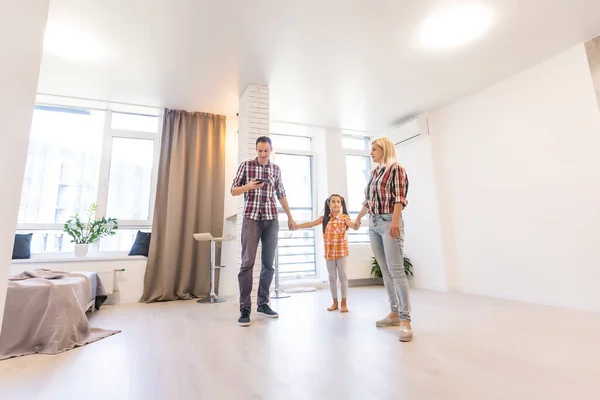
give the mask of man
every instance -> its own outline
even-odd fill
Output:
[[[237,323],[241,326],[250,326],[251,296],[253,277],[253,271],[259,239],[262,244],[262,263],[257,300],[258,304],[257,311],[271,318],[277,318],[278,314],[269,307],[269,292],[274,272],[273,263],[278,240],[279,224],[278,219],[276,197],[288,216],[288,227],[293,230],[297,225],[292,217],[281,178],[280,167],[270,162],[270,155],[272,151],[271,139],[263,136],[256,139],[256,149],[258,157],[240,164],[232,185],[231,192],[233,196],[244,194],[244,216],[241,235],[242,251],[242,258],[240,271],[238,275],[240,294],[240,316]]]

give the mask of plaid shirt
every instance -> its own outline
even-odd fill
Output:
[[[340,213],[336,218],[330,215],[330,219],[326,226],[323,238],[324,236],[325,260],[336,260],[349,255],[347,235],[346,237],[347,226],[344,221],[351,219],[348,215]]]
[[[393,213],[395,203],[402,203],[405,208],[408,204],[407,196],[408,188],[408,178],[406,172],[398,163],[394,163],[390,168],[380,166],[371,172],[370,180],[365,190],[365,201],[363,204],[368,210],[371,215],[386,214]]]
[[[285,191],[281,179],[280,167],[270,162],[263,166],[256,157],[254,160],[249,160],[240,164],[236,175],[233,181],[232,187],[239,187],[248,183],[253,179],[262,179],[265,183],[264,187],[244,193],[244,200],[245,206],[244,217],[257,221],[264,220],[272,220],[277,218],[277,208],[276,199],[280,199],[286,197]]]

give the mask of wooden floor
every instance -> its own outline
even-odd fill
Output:
[[[373,322],[387,313],[385,292],[381,287],[351,288],[348,314],[328,313],[325,309],[329,304],[328,291],[297,294],[288,299],[274,300],[272,305],[281,315],[280,320],[269,320],[253,313],[253,324],[249,329],[236,326],[237,306],[233,301],[215,305],[198,304],[194,301],[104,307],[91,318],[92,326],[123,330],[120,334],[56,356],[35,355],[0,361],[0,399],[232,399],[361,399],[424,399],[546,399],[600,399],[600,315],[459,294],[413,291],[413,326],[416,339],[411,343],[399,343],[395,329],[376,329]]]

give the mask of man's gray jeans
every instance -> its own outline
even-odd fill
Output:
[[[253,272],[259,240],[262,245],[262,252],[261,256],[262,262],[258,291],[257,296],[258,305],[269,304],[269,292],[274,272],[273,264],[278,241],[279,223],[278,219],[256,221],[248,218],[244,218],[242,226],[241,238],[242,250],[242,259],[240,271],[238,275],[240,294],[240,309],[252,309],[251,296],[253,280]]]

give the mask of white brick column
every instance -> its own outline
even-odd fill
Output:
[[[240,98],[239,107],[238,150],[238,164],[242,162],[256,157],[256,139],[261,136],[269,136],[270,131],[269,124],[269,88],[265,86],[253,85],[248,85]],[[236,238],[237,242],[236,253],[237,251],[237,271],[241,265],[241,232],[244,215],[244,203],[243,196],[239,196],[238,205]],[[256,306],[256,301],[257,291],[261,266],[261,247],[260,244],[253,273],[253,288],[251,297],[253,306]]]

